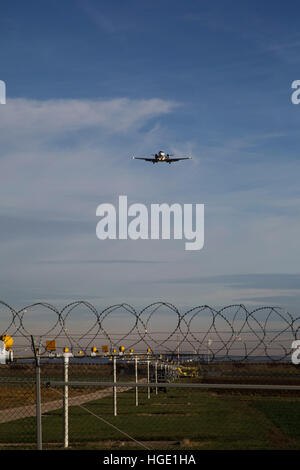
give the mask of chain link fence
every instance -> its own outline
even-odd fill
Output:
[[[128,304],[118,304],[100,310],[88,302],[76,301],[59,308],[47,303],[36,303],[17,309],[0,300],[0,309],[2,325],[0,346],[0,449],[147,449],[151,450],[204,449],[300,449],[300,375],[298,361],[291,360],[298,343],[300,318],[278,307],[261,307],[250,311],[243,305],[231,305],[216,309],[206,305],[194,307],[182,312],[171,303],[155,302],[138,311]]]
[[[139,357],[113,357],[104,361],[98,357],[76,359],[66,356],[58,358],[37,358],[18,359],[10,364],[0,365],[0,449],[42,449],[151,449],[300,449],[300,367],[290,363],[271,362],[257,363],[196,362],[180,364],[151,356]]]

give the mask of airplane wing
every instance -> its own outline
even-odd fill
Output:
[[[169,162],[175,162],[181,160],[193,159],[191,158],[193,157],[184,157],[180,158],[169,158],[166,160],[164,161]]]
[[[153,162],[157,162],[157,159],[153,158],[148,158],[136,157],[132,157],[132,159],[137,159],[147,161]]]

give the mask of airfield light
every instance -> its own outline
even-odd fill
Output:
[[[5,348],[7,351],[11,349],[13,345],[13,341],[12,337],[6,334],[5,334],[3,335],[2,335],[0,339],[4,342]]]

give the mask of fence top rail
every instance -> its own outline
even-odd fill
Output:
[[[219,383],[215,384],[211,383],[196,383],[162,382],[126,382],[92,381],[40,381],[46,386],[51,388],[68,386],[81,387],[91,387],[95,386],[106,387],[118,387],[120,388],[127,387],[131,388],[136,387],[148,387],[171,388],[181,388],[188,389],[186,388],[201,389],[242,389],[257,390],[255,389],[264,390],[281,390],[300,391],[300,385],[253,384],[229,384]]]

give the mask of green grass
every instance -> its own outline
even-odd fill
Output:
[[[69,429],[70,447],[83,448],[141,448],[115,428],[105,423],[102,419],[152,448],[170,449],[175,447],[194,449],[300,449],[300,399],[279,396],[265,397],[225,393],[221,394],[205,392],[193,389],[187,390],[172,389],[166,393],[152,394],[149,401],[145,392],[139,392],[139,407],[134,406],[134,391],[125,392],[118,394],[118,416],[114,417],[112,411],[112,396],[82,405],[101,419],[93,416],[80,406],[70,407]],[[2,425],[3,429],[0,433],[0,442],[35,442],[35,418],[27,418]],[[63,439],[62,426],[62,410],[56,410],[43,417],[43,442],[48,443],[61,443]]]
[[[267,400],[254,402],[253,407],[263,413],[276,427],[280,428],[283,433],[289,438],[293,439],[300,442],[300,401],[281,401]]]

